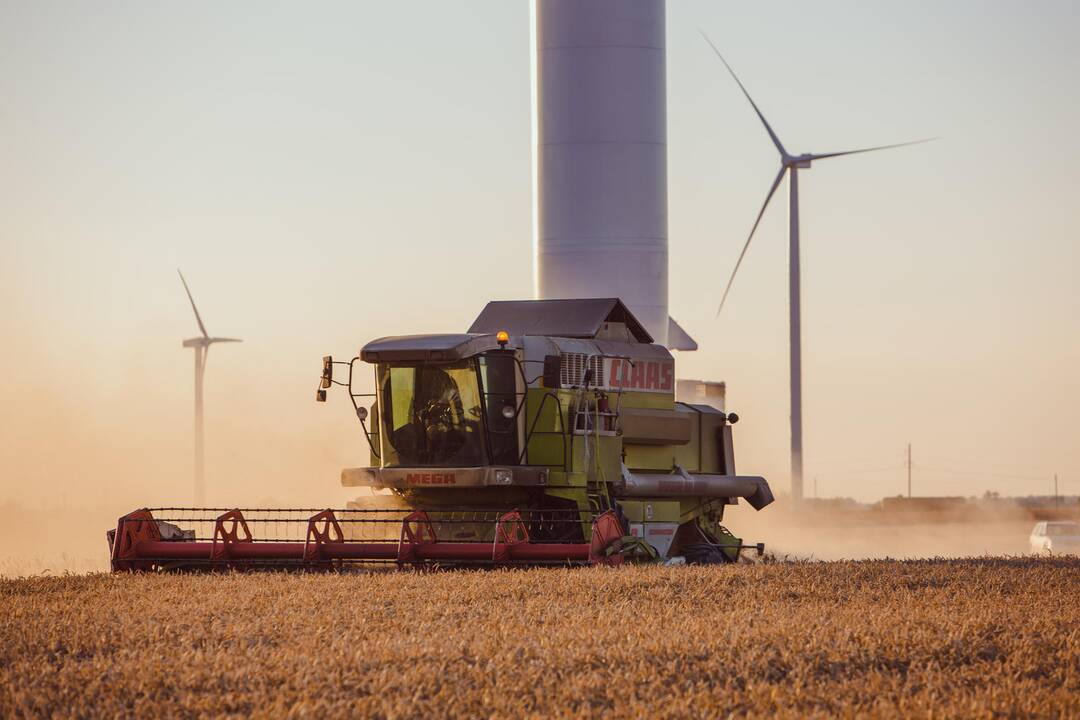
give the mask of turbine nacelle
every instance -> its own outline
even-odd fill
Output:
[[[783,159],[783,164],[786,168],[809,169],[815,156],[809,153],[796,156],[785,156]]]
[[[242,339],[228,338],[206,337],[199,337],[195,338],[191,338],[183,341],[182,345],[186,348],[207,347],[213,343],[232,342],[242,342]]]

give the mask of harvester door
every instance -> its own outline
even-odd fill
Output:
[[[492,465],[516,465],[520,456],[519,449],[523,440],[524,424],[523,400],[525,390],[515,357],[510,353],[490,353],[479,358],[479,366],[486,424],[488,433]]]

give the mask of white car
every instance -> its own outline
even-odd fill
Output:
[[[1065,554],[1080,554],[1080,523],[1071,521],[1048,521],[1037,523],[1029,538],[1030,550],[1034,553]]]

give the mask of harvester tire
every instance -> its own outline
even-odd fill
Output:
[[[655,562],[660,560],[659,552],[654,546],[640,538],[632,536],[624,536],[607,548],[606,554],[610,556],[615,554],[622,555],[626,562]]]

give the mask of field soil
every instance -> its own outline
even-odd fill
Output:
[[[1080,717],[1080,560],[1061,558],[987,559],[952,561],[878,561],[691,567],[647,567],[426,573],[165,575],[96,575],[0,580],[0,717],[202,716],[387,717],[718,717],[733,716],[840,717]]]

